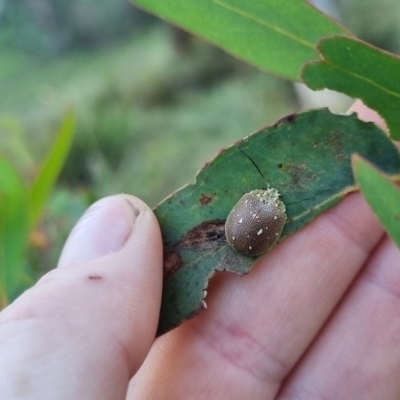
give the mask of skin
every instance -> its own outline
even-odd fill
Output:
[[[241,278],[227,273],[217,274],[211,281],[207,299],[208,309],[197,317],[154,341],[160,302],[162,278],[162,249],[160,233],[155,217],[147,206],[132,196],[114,196],[95,203],[78,223],[65,245],[58,268],[47,275],[0,314],[0,391],[2,399],[124,399],[157,400],[196,399],[363,400],[400,399],[400,252],[384,232],[360,194],[354,193],[260,259],[250,275]],[[359,103],[353,106],[361,118],[382,124],[380,117]]]

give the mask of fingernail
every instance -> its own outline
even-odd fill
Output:
[[[105,198],[93,204],[80,219],[72,231],[63,249],[58,266],[62,267],[82,262],[93,260],[119,250],[130,236],[134,222],[140,213],[140,210],[126,197],[119,195]]]

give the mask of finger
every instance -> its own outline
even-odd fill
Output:
[[[371,109],[370,109],[363,104],[361,100],[356,100],[351,107],[350,106],[349,112],[356,112],[358,116],[358,118],[364,121],[369,122],[373,122],[378,126],[385,131],[387,131],[387,127],[385,122],[381,116],[375,111]]]
[[[140,366],[154,339],[159,312],[162,272],[162,254],[159,227],[151,210],[139,200],[131,196],[113,196],[96,203],[78,223],[66,245],[58,268],[45,276],[31,289],[0,314],[0,371],[0,392],[2,398],[13,399],[124,399],[130,378]]]
[[[400,251],[389,239],[385,238],[370,263],[325,329],[287,384],[279,399],[311,400],[324,398],[341,399],[386,400],[400,398],[400,382],[398,378],[400,374]]]
[[[358,118],[364,121],[369,122],[373,122],[382,129],[387,132],[388,131],[387,126],[385,122],[381,116],[375,111],[367,107],[363,104],[361,100],[358,100],[350,107],[349,112],[357,112]],[[400,151],[400,142],[398,141],[393,143],[397,146]]]
[[[209,308],[193,320],[157,340],[143,366],[133,380],[128,399],[168,399],[187,398],[206,399],[210,398],[231,399],[273,399],[283,380],[310,344],[364,263],[370,252],[382,236],[382,230],[359,193],[351,195],[338,206],[323,215],[260,259],[250,274],[241,278],[231,275],[222,276],[211,281],[208,300]]]
[[[389,239],[385,237],[365,271],[323,332],[316,343],[284,387],[278,399],[315,399],[324,398],[329,394],[330,398],[351,399],[358,398],[367,399],[397,399],[400,395],[400,385],[397,378],[400,371],[400,354],[397,350],[400,346],[400,324],[398,323],[400,311],[399,289],[400,279],[400,262],[399,251]],[[374,122],[387,132],[385,121],[375,112],[367,107],[358,99],[349,110],[357,112],[359,119]]]
[[[132,204],[128,203],[128,196],[124,201],[123,197],[117,196],[103,199],[93,204],[82,217],[72,231],[62,251],[58,265],[58,267],[62,267],[89,261],[111,253],[121,248],[129,237],[132,231],[132,226],[136,217],[140,212],[138,207]]]

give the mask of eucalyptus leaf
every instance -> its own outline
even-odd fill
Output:
[[[140,7],[182,28],[211,42],[247,62],[260,68],[289,79],[299,80],[301,68],[305,62],[318,58],[316,47],[319,40],[326,36],[347,33],[340,25],[305,2],[289,0],[188,0],[132,0]]]
[[[43,164],[41,169],[32,185],[30,193],[30,214],[31,226],[35,225],[38,219],[48,197],[60,173],[71,146],[72,142],[75,124],[75,119],[72,110],[67,110],[58,133],[51,149]]]
[[[372,165],[364,160],[359,155],[354,155],[352,158],[353,169],[356,180],[362,192],[368,203],[389,235],[400,249],[400,190],[395,184],[391,182],[390,178],[384,175],[380,172]],[[398,176],[396,181],[400,180],[400,176]]]
[[[22,179],[13,165],[11,165],[5,158],[0,158],[0,309],[5,306],[8,300],[12,297],[20,282],[21,277],[23,273],[24,261],[24,254],[28,240],[29,224],[29,215],[28,194]]]
[[[224,231],[225,221],[230,211],[243,194],[255,189],[265,189],[270,186],[278,190],[286,207],[287,220],[280,241],[312,221],[319,214],[338,203],[346,194],[355,189],[350,159],[352,153],[356,152],[372,162],[388,174],[400,173],[400,156],[395,146],[376,125],[358,120],[355,114],[349,116],[333,115],[326,108],[292,115],[280,120],[274,125],[263,129],[237,142],[229,148],[223,150],[198,173],[195,183],[186,186],[166,199],[154,209],[161,227],[164,245],[164,285],[158,334],[162,334],[195,315],[205,306],[204,299],[209,278],[216,272],[226,270],[241,275],[248,273],[255,261],[255,257],[246,257],[236,252],[227,244]]]
[[[400,75],[400,58],[361,41],[345,37],[338,36],[321,40],[318,48],[324,60],[309,63],[304,68],[302,74],[303,81],[313,90],[320,90],[326,88],[340,92],[354,98],[359,98],[369,107],[375,110],[385,119],[391,138],[400,140],[400,120],[399,116],[400,102],[400,80],[396,78]]]

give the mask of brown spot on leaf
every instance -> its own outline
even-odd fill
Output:
[[[227,149],[223,148],[218,151],[216,156],[218,156],[222,155],[225,151]]]
[[[306,188],[307,183],[315,179],[317,175],[312,173],[307,172],[307,165],[299,163],[293,163],[291,164],[280,164],[279,167],[281,170],[290,176],[291,183],[290,185],[291,189],[285,189],[286,192],[294,190],[297,190],[296,187]]]
[[[242,139],[244,138],[240,139],[234,142],[234,146],[240,145],[243,141],[244,143],[244,139]]]
[[[332,137],[327,143],[331,147],[335,157],[337,161],[344,161],[346,157],[345,147],[343,142],[341,139],[342,135],[343,137],[343,132],[334,131]]]
[[[294,113],[291,114],[283,118],[283,120],[289,122],[287,123],[291,123],[294,122],[296,118],[296,114]]]
[[[209,166],[210,162],[205,162],[201,169],[202,170],[203,170]]]
[[[297,116],[295,113],[293,113],[279,119],[274,125],[275,126],[277,126],[283,123],[290,123],[294,122]]]
[[[212,202],[215,197],[216,197],[216,193],[211,194],[213,195],[207,196],[206,194],[202,193],[202,195],[199,201],[200,201],[201,205],[207,205]]]
[[[201,224],[190,231],[182,238],[178,244],[178,246],[186,249],[190,249],[194,251],[201,251],[210,249],[218,247],[226,243],[225,232],[225,220],[215,220],[211,221],[206,221]]]
[[[181,260],[179,253],[176,251],[168,251],[170,252],[165,252],[163,256],[163,276],[164,280],[168,278],[173,275],[176,271],[180,269],[182,263]]]

